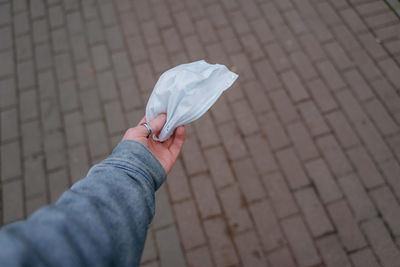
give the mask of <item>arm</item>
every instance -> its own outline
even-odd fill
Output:
[[[149,143],[154,141],[149,139],[141,140],[144,126],[138,126],[127,131],[123,141],[118,145],[109,157],[91,169],[86,178],[77,183],[64,193],[55,205],[42,208],[27,220],[8,225],[0,230],[0,266],[138,266],[143,248],[148,226],[151,222],[154,214],[154,192],[161,186],[177,155],[169,155],[173,160],[171,165],[165,165],[167,161],[162,159],[168,153],[154,143],[159,151],[155,151]],[[181,129],[176,140],[172,139],[168,145],[168,150],[173,144],[183,143],[185,130]],[[161,126],[152,125],[156,132],[162,128],[163,122]],[[158,145],[167,147],[166,142]]]

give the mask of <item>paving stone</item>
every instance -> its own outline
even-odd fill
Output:
[[[339,179],[339,183],[343,191],[346,196],[353,211],[357,220],[358,221],[371,218],[376,215],[376,209],[367,194],[367,193],[360,182],[358,177],[354,173],[346,176]]]
[[[6,141],[12,139],[18,138],[19,134],[18,121],[18,114],[16,109],[12,107],[12,109],[5,110],[0,113],[0,123],[1,127],[0,131],[1,135],[1,141]]]
[[[71,36],[71,46],[74,58],[74,61],[77,62],[90,59],[89,58],[89,52],[85,38],[85,36],[80,34],[81,35],[77,35]],[[79,71],[78,74],[79,76]]]
[[[118,80],[118,82],[121,94],[122,101],[122,105],[125,111],[130,110],[137,108],[142,107],[142,99],[139,92],[136,84],[134,78],[130,78],[122,81]]]
[[[294,102],[298,102],[305,99],[309,98],[309,94],[308,93],[302,84],[302,83],[297,75],[294,71],[290,70],[289,71],[282,73],[281,76],[283,82],[288,90],[291,97]]]
[[[65,169],[61,169],[61,170],[51,173],[49,173],[48,178],[49,187],[50,193],[50,199],[51,203],[55,203],[65,190],[67,190],[69,186],[69,182],[67,173]]]
[[[60,113],[59,113],[57,100],[53,98],[48,98],[50,99],[45,99],[40,101],[41,115],[41,119],[43,128],[43,132],[51,132],[55,130],[60,129],[61,125],[61,120]]]
[[[33,63],[32,61],[28,61],[21,63],[17,64],[18,82],[18,88],[19,90],[23,90],[31,87],[34,86],[35,82],[34,68]]]
[[[4,144],[1,145],[1,180],[3,181],[20,176],[22,172],[21,168],[20,149],[20,145],[18,141],[13,142]]]
[[[74,110],[78,108],[79,104],[79,102],[75,82],[71,81],[66,81],[59,84],[59,95],[61,107],[61,112],[66,112]]]
[[[396,160],[392,159],[379,165],[382,172],[386,179],[386,180],[393,190],[398,198],[400,197],[400,182],[397,177],[400,173],[400,166],[398,162]]]
[[[259,78],[263,85],[267,90],[267,91],[271,91],[278,88],[282,85],[280,81],[270,65],[267,60],[263,60],[256,63],[254,65],[255,70]],[[242,66],[241,62],[237,60],[235,64],[235,61],[233,57],[232,59],[233,62],[239,69],[241,65]],[[253,79],[252,75],[246,74],[245,78],[248,77],[246,78]]]
[[[263,182],[267,190],[269,197],[271,198],[272,204],[275,208],[276,213],[279,218],[284,218],[290,215],[297,213],[298,209],[288,186],[284,178],[279,172],[272,173],[274,174],[263,175]]]
[[[227,124],[220,125],[218,128],[220,135],[224,137],[222,141],[230,159],[233,160],[242,158],[246,156],[247,154],[247,150],[240,136],[235,124],[233,123],[225,123]]]
[[[54,28],[64,25],[65,21],[65,14],[64,14],[61,6],[59,5],[55,6],[49,7],[49,12],[48,10],[49,16],[49,22],[51,27]]]
[[[68,152],[69,167],[71,180],[72,184],[85,177],[89,169],[89,164],[86,146],[77,146],[69,149]]]
[[[217,28],[217,32],[224,48],[226,52],[232,54],[237,52],[241,52],[242,48],[242,47],[234,32],[232,28],[228,27],[223,27],[218,29]]]
[[[315,192],[312,188],[306,188],[295,192],[295,197],[298,203],[308,225],[314,237],[318,237],[326,234],[334,230],[332,225],[319,199]]]
[[[185,165],[187,171],[189,175],[193,175],[207,170],[207,166],[205,162],[205,160],[201,152],[201,150],[196,138],[192,137],[190,137],[186,139],[186,140],[182,150],[183,161]]]
[[[27,158],[24,162],[24,177],[25,195],[27,198],[46,193],[46,180],[44,160],[43,156],[36,156],[38,157]]]
[[[156,198],[156,202],[155,204],[156,208],[155,215],[153,221],[153,225],[155,229],[158,229],[174,223],[174,218],[171,204],[169,200],[168,191],[167,193],[166,185],[162,185],[158,190],[155,197]]]
[[[0,80],[0,108],[6,108],[6,107],[15,105],[16,101],[16,96],[14,81],[11,79],[4,79]]]
[[[215,190],[212,181],[208,175],[201,174],[191,178],[191,182],[194,195],[202,218],[206,218],[211,216],[220,214],[221,210],[217,199]]]
[[[96,122],[94,122],[90,124],[86,124],[86,130],[89,137],[88,139],[89,147],[89,151],[92,158],[98,157],[106,155],[109,151],[109,145],[107,141],[107,135],[106,135],[104,123],[100,121]]]
[[[256,235],[254,231],[251,231],[235,236],[235,243],[238,248],[239,254],[241,258],[244,265],[247,266],[265,266],[266,262],[258,240]]]
[[[231,265],[238,264],[239,261],[234,248],[233,244],[226,231],[226,226],[224,220],[219,217],[215,217],[217,218],[210,219],[204,222],[204,225],[210,245],[212,254],[217,266],[227,266]]]
[[[86,28],[86,29],[88,41],[90,45],[94,45],[104,41],[104,33],[100,23],[98,20],[99,19],[95,19],[88,22],[87,21]]]
[[[34,120],[22,124],[21,127],[22,137],[22,141],[23,155],[26,156],[31,156],[42,151],[42,132],[40,127],[40,123],[38,120]]]
[[[258,131],[259,129],[258,123],[257,123],[255,119],[252,115],[252,111],[247,101],[245,100],[240,100],[235,102],[231,105],[236,120],[243,135],[247,136]]]
[[[185,249],[186,250],[196,247],[205,243],[206,241],[201,225],[201,222],[199,218],[195,204],[193,200],[189,200],[184,202],[178,203],[173,206],[176,215],[179,231],[182,238],[182,242]]]
[[[360,250],[354,253],[350,254],[350,257],[354,266],[359,267],[363,266],[368,267],[379,266],[379,264],[376,259],[376,258],[371,250],[372,249],[367,248],[366,249]]]
[[[2,203],[7,203],[7,205],[4,205],[2,211],[3,224],[7,224],[15,221],[23,219],[24,215],[23,189],[23,186],[21,180],[15,180],[8,183],[2,183],[3,190],[2,197]]]
[[[150,228],[148,232],[147,230],[147,234],[145,244],[142,255],[141,260],[141,264],[153,260],[157,258],[157,252],[156,245],[154,241],[154,235]]]
[[[127,127],[126,124],[123,114],[121,106],[119,102],[111,102],[104,105],[105,115],[108,132],[112,135],[116,133],[119,133],[125,131]]]
[[[320,72],[322,76],[325,80],[328,86],[332,91],[336,91],[341,89],[345,87],[345,83],[340,75],[334,67],[329,61],[325,61],[323,62],[317,63],[317,68]]]
[[[108,71],[97,74],[97,80],[98,82],[101,99],[104,101],[110,100],[114,100],[118,98],[118,93],[115,79],[113,74],[111,71]]]
[[[300,266],[305,266],[316,265],[322,262],[310,236],[303,221],[299,216],[295,216],[282,221],[282,226],[287,237],[290,245],[297,260]]]
[[[345,117],[341,111],[336,111],[326,115],[326,118],[328,122],[333,130],[340,143],[344,148],[348,148],[359,144],[360,142],[356,135],[355,131],[353,130],[348,121]]]
[[[281,230],[277,219],[269,202],[265,200],[264,201],[258,202],[251,205],[249,207],[253,220],[254,219],[259,239],[261,239],[261,242],[265,251],[269,251],[281,246],[281,245],[286,243],[285,237],[283,235]]]
[[[265,192],[263,188],[261,183],[260,178],[255,169],[253,162],[248,158],[245,159],[236,161],[235,160],[232,164],[233,169],[236,175],[238,181],[243,192],[245,198],[248,203],[255,200],[260,199],[265,196]]]
[[[332,42],[325,45],[325,48],[332,59],[336,66],[339,70],[343,70],[354,66],[354,64],[352,60],[348,57],[342,47],[336,42]]]
[[[190,251],[186,253],[187,261],[190,267],[191,266],[195,267],[208,266],[213,266],[209,249],[208,247],[201,247]]]
[[[318,79],[316,80],[310,81],[307,85],[313,97],[315,102],[322,112],[327,112],[333,110],[337,108],[337,104],[328,88],[327,87],[323,82],[322,80]]]
[[[59,54],[61,55],[56,55],[54,58],[54,63],[56,67],[56,71],[57,77],[59,81],[66,80],[67,80],[73,77],[73,69],[71,59],[69,55],[65,54]]]
[[[340,239],[347,251],[351,251],[359,249],[367,245],[366,241],[350,209],[345,200],[341,200],[341,201],[330,204],[327,208],[331,218],[336,227]]]
[[[255,77],[254,73],[251,68],[251,65],[247,57],[242,53],[238,53],[230,57],[232,65],[236,67],[237,69],[236,73],[238,73],[241,78],[241,81],[247,80],[246,81],[254,79]],[[268,75],[270,72],[272,76],[273,75],[272,70],[268,64],[269,63],[259,63],[254,65],[254,67],[259,70],[258,71],[264,75]],[[264,84],[266,86],[267,86],[265,82]],[[273,82],[272,79],[271,82]]]
[[[176,229],[172,224],[172,226],[158,230],[155,234],[157,243],[159,248],[159,256],[162,266],[170,266],[170,267],[174,266],[178,267],[179,266],[186,266],[182,250],[179,243],[179,239],[178,234]]]
[[[297,122],[287,126],[288,133],[294,144],[294,146],[301,159],[304,161],[312,159],[318,157],[319,155],[318,151],[312,140],[310,135],[307,130],[303,125],[302,123],[298,122]]]
[[[294,261],[293,257],[288,249],[289,248],[284,247],[283,248],[276,250],[268,255],[268,259],[272,267],[286,266],[289,267],[297,266]]]
[[[105,46],[103,45],[99,45],[97,46],[91,48],[91,49],[94,65],[95,69],[98,71],[100,71],[106,69],[110,67],[110,61],[108,53]]]
[[[150,66],[147,62],[146,63],[138,64],[135,65],[136,72],[138,80],[140,92],[141,91],[143,92],[150,91],[154,88],[154,86],[156,79]]]
[[[337,235],[330,235],[324,237],[317,241],[317,245],[321,251],[322,257],[326,266],[346,266],[350,267],[352,265],[351,264],[345,252],[341,246],[336,236]]]
[[[318,158],[317,160],[310,162],[305,165],[308,173],[309,173],[311,179],[315,185],[323,201],[326,203],[340,198],[342,195],[334,179],[330,173],[328,167],[325,162]]]
[[[383,219],[388,225],[391,232],[395,235],[399,235],[400,228],[399,225],[400,221],[400,217],[398,216],[400,208],[398,202],[395,197],[391,191],[386,185],[375,190],[368,192],[376,204],[379,210],[383,217]]]
[[[217,188],[221,188],[234,182],[233,174],[226,155],[222,147],[216,147],[205,150],[205,157],[208,163],[211,175],[215,184]]]
[[[316,136],[329,132],[330,130],[328,126],[324,120],[321,114],[314,103],[310,101],[307,101],[302,103],[298,105],[299,110],[310,132],[313,137]]]
[[[38,195],[40,196],[35,196],[35,197],[25,201],[26,215],[28,217],[42,207],[48,204],[47,201],[46,196],[44,195]]]
[[[30,23],[29,22],[28,14],[25,10],[24,12],[14,15],[14,34],[17,36],[24,34],[29,32],[30,29],[29,28]]]
[[[68,52],[70,48],[68,38],[69,37],[66,30],[67,29],[61,28],[54,30],[51,32],[51,36],[53,48],[56,53],[61,52]],[[81,53],[85,50],[81,50],[77,47],[81,44],[81,40],[80,40],[76,37],[72,39],[71,46],[73,50],[75,58],[79,57],[76,54]]]
[[[213,122],[211,118],[210,113],[207,112],[194,123],[195,128],[198,134],[199,139],[201,147],[204,148],[217,145],[221,142]]]
[[[361,226],[367,237],[372,248],[378,257],[383,266],[391,266],[395,265],[399,262],[400,258],[400,254],[396,246],[393,242],[391,238],[389,233],[380,218],[374,218],[364,223]]]
[[[277,157],[279,162],[288,182],[291,189],[295,189],[311,184],[307,176],[304,171],[302,166],[293,149],[288,147],[287,149],[281,150],[277,152]]]
[[[274,158],[270,147],[265,138],[261,135],[258,134],[254,136],[250,136],[245,139],[247,145],[255,163],[259,173],[270,172],[278,168],[277,164]]]
[[[89,90],[80,92],[80,100],[81,100],[84,119],[86,121],[88,121],[101,118],[102,116],[100,101],[98,94],[96,90],[92,89],[93,90]]]
[[[270,96],[280,118],[284,124],[288,124],[295,121],[299,118],[298,114],[294,106],[286,92],[282,89],[280,89],[280,90],[272,92]]]

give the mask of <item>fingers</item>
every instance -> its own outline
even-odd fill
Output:
[[[175,134],[174,135],[173,140],[169,148],[170,152],[176,157],[177,157],[183,145],[186,138],[186,131],[184,127],[185,126],[179,126],[176,130]]]

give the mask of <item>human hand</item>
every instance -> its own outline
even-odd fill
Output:
[[[170,172],[177,158],[186,138],[186,134],[184,126],[180,126],[175,130],[173,135],[170,138],[163,142],[154,141],[152,137],[146,138],[148,134],[148,131],[146,127],[140,124],[146,121],[144,116],[137,126],[127,130],[122,140],[132,140],[140,142],[148,148],[159,161],[167,174]],[[166,121],[166,115],[161,113],[158,117],[148,123],[153,131],[154,134],[158,135],[164,125]]]

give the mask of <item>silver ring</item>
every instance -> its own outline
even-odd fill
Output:
[[[139,124],[145,126],[148,132],[148,136],[147,134],[146,138],[150,138],[148,137],[153,133],[152,129],[148,123],[146,122]]]

